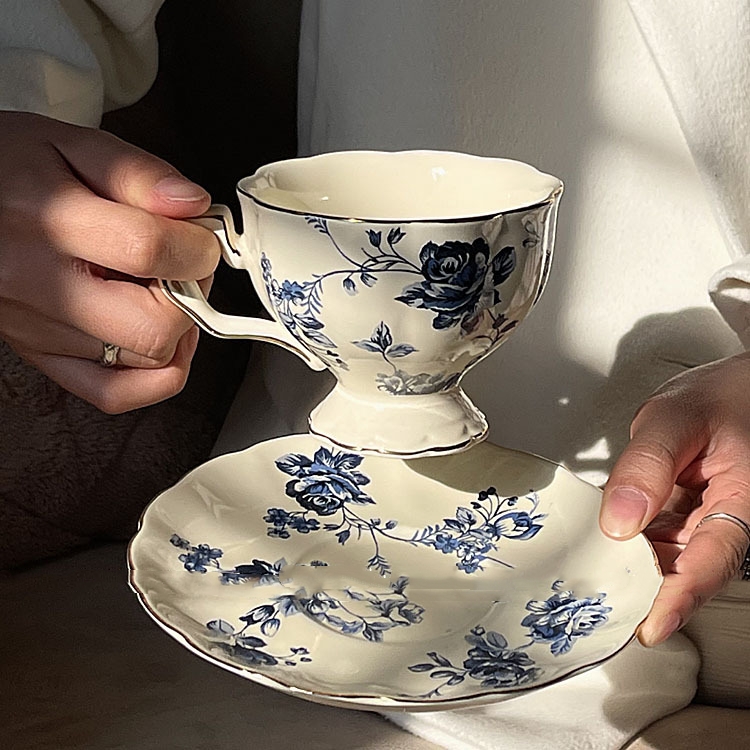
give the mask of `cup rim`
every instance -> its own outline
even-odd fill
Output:
[[[486,156],[450,150],[432,149],[381,150],[363,149],[349,149],[274,161],[261,166],[252,174],[240,179],[236,186],[237,192],[263,208],[280,213],[299,216],[314,216],[328,220],[357,223],[380,224],[448,224],[486,221],[501,215],[506,216],[519,212],[532,210],[553,202],[564,192],[564,182],[559,178],[540,170],[524,161],[503,157]],[[264,200],[253,194],[247,184],[276,167],[283,165],[329,159],[352,154],[378,156],[413,155],[429,155],[455,157],[472,160],[520,165],[551,181],[553,185],[542,199],[518,203],[511,208],[473,214],[464,214],[452,217],[426,217],[422,216],[382,217],[371,217],[300,210],[274,204]]]

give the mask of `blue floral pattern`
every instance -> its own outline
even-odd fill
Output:
[[[421,281],[406,286],[394,299],[411,307],[424,309],[434,313],[433,328],[443,330],[460,326],[461,334],[469,334],[476,328],[480,315],[487,311],[492,321],[490,332],[477,337],[494,343],[505,337],[518,322],[490,311],[501,301],[498,287],[508,279],[516,266],[516,252],[513,246],[503,247],[493,258],[487,241],[481,237],[471,242],[449,241],[439,245],[433,242],[425,243],[419,254],[419,265],[409,260],[396,246],[407,236],[400,226],[393,226],[388,231],[364,230],[367,241],[356,254],[341,247],[332,234],[327,220],[316,216],[305,216],[307,224],[328,238],[345,265],[302,281],[275,278],[270,259],[261,253],[261,271],[264,285],[281,321],[290,332],[333,369],[348,369],[334,341],[330,338],[320,317],[323,307],[323,285],[337,277],[347,295],[357,295],[362,287],[373,287],[383,273],[398,273],[419,276]],[[417,349],[407,342],[385,344],[387,326],[382,321],[370,338],[352,342],[363,349],[380,354],[395,370],[391,373],[378,373],[377,387],[394,395],[410,395],[434,392],[452,386],[446,374],[411,373],[393,366],[391,359],[408,356]]]
[[[535,661],[522,649],[510,649],[506,638],[495,631],[487,631],[481,626],[475,626],[465,638],[471,646],[461,667],[455,665],[446,657],[434,651],[426,653],[431,661],[408,666],[409,671],[429,673],[431,680],[441,680],[440,684],[431,690],[416,697],[426,699],[440,697],[444,689],[461,684],[468,678],[478,680],[483,688],[508,688],[519,687],[534,681],[540,676],[542,670],[537,667]]]
[[[487,630],[481,625],[475,626],[465,638],[470,647],[462,664],[456,665],[443,655],[434,651],[426,653],[430,661],[411,665],[407,668],[414,673],[429,673],[430,679],[441,681],[438,686],[429,691],[414,697],[425,699],[441,697],[445,689],[461,684],[467,679],[477,680],[482,688],[497,689],[519,688],[538,680],[545,672],[527,652],[536,644],[550,645],[551,653],[556,656],[567,653],[576,639],[591,635],[595,629],[606,624],[611,607],[603,605],[606,594],[600,592],[596,597],[578,599],[572,591],[560,591],[563,581],[557,580],[552,585],[553,595],[544,601],[529,600],[525,608],[533,613],[521,620],[521,625],[529,628],[529,642],[516,647],[510,647],[506,637],[495,631]]]
[[[345,588],[341,597],[325,591],[318,591],[309,596],[304,590],[272,597],[267,601],[252,608],[238,619],[245,624],[238,632],[231,623],[221,619],[210,620],[206,627],[228,653],[247,663],[272,665],[282,661],[289,666],[296,666],[295,657],[303,661],[310,661],[308,648],[294,648],[291,654],[280,657],[263,650],[267,644],[262,638],[272,638],[279,630],[285,617],[302,613],[346,635],[360,636],[369,641],[382,642],[385,632],[398,627],[408,627],[423,622],[424,607],[410,600],[405,593],[410,579],[402,575],[390,584],[387,592],[358,591],[350,587]],[[195,545],[174,533],[169,540],[172,545],[189,551],[178,557],[186,572],[205,574],[210,566],[221,573],[220,580],[222,584],[253,581],[257,584],[278,584],[286,562],[282,559],[274,563],[254,558],[251,564],[239,565],[227,570],[221,568],[219,561],[223,554],[223,550],[203,544]],[[311,567],[326,567],[328,563],[318,560],[306,564]],[[248,633],[249,628],[258,628],[259,634]]]
[[[296,667],[300,662],[312,662],[308,648],[301,646],[290,647],[288,654],[271,653],[267,648],[268,644],[267,640],[248,631],[257,624],[249,613],[239,618],[245,625],[238,630],[228,621],[221,619],[213,620],[207,623],[206,628],[216,644],[232,658],[249,667],[273,667],[277,666]],[[272,627],[265,627],[272,637],[274,633]]]
[[[405,357],[418,351],[415,347],[407,343],[394,343],[390,327],[382,320],[373,331],[368,339],[351,342],[358,347],[366,351],[380,354],[384,361],[392,368],[391,372],[377,373],[376,380],[378,389],[396,395],[421,395],[446,390],[456,384],[459,378],[457,373],[447,375],[445,371],[434,373],[421,373],[411,374],[397,367],[392,360]]]
[[[531,613],[522,620],[522,625],[528,627],[531,638],[535,642],[549,644],[551,652],[555,655],[567,653],[572,647],[575,641],[591,634],[593,630],[606,622],[611,608],[603,604],[606,594],[600,593],[593,597],[578,599],[572,590],[561,590],[563,581],[556,581],[552,587],[554,594],[544,601],[528,601],[526,608]]]
[[[311,459],[301,454],[287,454],[274,462],[279,470],[294,477],[286,486],[286,494],[307,511],[312,511],[321,516],[329,516],[340,510],[348,503],[359,505],[375,504],[375,501],[360,488],[370,482],[370,478],[356,470],[364,458],[360,455],[343,452],[335,453],[321,446]]]
[[[282,617],[302,613],[345,635],[359,636],[371,642],[382,642],[385,632],[398,627],[408,627],[422,622],[424,608],[408,599],[405,593],[409,578],[401,577],[391,583],[388,592],[357,591],[348,586],[340,597],[324,590],[308,595],[305,591],[273,597],[266,603],[255,607],[240,618],[247,623],[257,625],[263,635],[270,637],[276,634],[282,623]]]
[[[374,505],[375,501],[360,488],[371,480],[357,468],[363,460],[362,456],[342,451],[335,453],[321,445],[312,458],[299,454],[286,454],[276,461],[277,469],[295,478],[286,484],[286,494],[304,509],[291,511],[281,508],[269,508],[264,519],[269,525],[268,536],[285,539],[290,537],[290,530],[305,534],[322,530],[335,533],[339,544],[345,544],[352,538],[369,538],[374,548],[374,552],[366,566],[388,576],[392,570],[388,561],[380,552],[380,539],[384,538],[417,546],[429,547],[457,558],[456,567],[468,575],[482,570],[487,562],[513,567],[494,555],[502,539],[525,540],[533,538],[543,527],[544,514],[538,512],[539,498],[533,490],[524,496],[501,497],[493,486],[479,493],[470,508],[458,507],[455,516],[427,526],[406,537],[396,534],[397,521],[363,517],[351,506]],[[322,525],[316,517],[336,517]]]
[[[427,661],[407,665],[408,672],[428,675],[434,687],[419,693],[402,693],[400,697],[423,700],[443,699],[456,686],[472,681],[485,690],[508,690],[529,686],[544,677],[545,670],[534,657],[534,649],[544,645],[555,658],[567,654],[578,640],[590,636],[607,622],[612,608],[604,603],[608,595],[602,592],[590,597],[579,597],[558,579],[551,586],[552,594],[545,599],[531,599],[524,605],[527,612],[519,624],[526,629],[526,640],[519,645],[512,646],[504,634],[477,624],[463,637],[468,647],[460,660],[454,660],[437,651],[426,652]],[[302,589],[294,593],[282,593],[252,607],[237,618],[241,624],[237,626],[221,617],[206,622],[206,632],[212,644],[228,655],[234,662],[252,669],[267,668],[291,668],[314,661],[313,644],[273,648],[273,641],[288,617],[302,614],[339,633],[374,643],[383,643],[390,630],[422,624],[426,609],[408,598],[406,591],[409,580],[403,575],[391,583],[386,591],[360,591],[350,587],[333,592],[322,590],[309,595]],[[253,581],[257,584],[279,584],[285,562],[281,560],[276,563],[255,559],[251,563],[224,570],[221,566],[222,549],[205,544],[193,544],[174,533],[169,542],[184,552],[178,556],[184,570],[193,575],[204,575],[212,569],[221,572],[221,584]],[[314,560],[306,565],[324,568],[326,562]]]
[[[497,287],[509,277],[516,265],[515,249],[511,246],[504,247],[494,258],[490,260],[490,247],[484,238],[479,238],[472,242],[449,241],[439,245],[433,242],[427,243],[420,251],[421,273],[425,280],[409,286],[396,299],[408,305],[429,310],[436,314],[432,324],[435,329],[449,328],[460,324],[466,331],[474,328],[473,321],[478,313],[499,303],[500,297]]]
[[[272,564],[262,560],[254,559],[248,564],[243,564],[230,569],[223,568],[219,561],[224,554],[222,549],[203,544],[193,545],[187,540],[174,533],[169,540],[172,545],[180,549],[187,550],[177,558],[188,572],[206,574],[210,568],[218,572],[221,583],[226,584],[237,584],[252,580],[260,585],[278,583],[280,572],[286,563],[283,558]],[[308,564],[315,567],[327,564],[320,561],[313,561]]]

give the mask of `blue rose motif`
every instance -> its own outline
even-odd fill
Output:
[[[463,662],[463,666],[471,677],[481,681],[482,686],[503,688],[519,686],[534,680],[538,673],[534,660],[523,651],[510,649],[504,636],[494,631],[484,632],[483,628],[477,627],[465,638],[472,647],[467,653],[468,658]]]
[[[368,477],[356,470],[362,460],[362,456],[345,452],[335,453],[321,446],[312,458],[299,454],[287,454],[276,461],[277,468],[295,478],[286,484],[286,494],[295,499],[300,506],[321,516],[333,515],[347,503],[365,504],[375,502],[359,487],[370,482]],[[314,530],[318,527],[307,524],[306,530]]]
[[[432,323],[434,329],[446,329],[460,324],[465,328],[471,328],[472,318],[481,310],[496,305],[500,299],[496,287],[507,279],[515,267],[515,251],[513,247],[505,247],[490,261],[490,247],[484,238],[478,238],[471,243],[459,241],[448,241],[440,245],[429,241],[420,252],[421,272],[425,280],[409,286],[395,299],[413,307],[427,309],[437,314]]]
[[[575,640],[590,635],[595,629],[608,621],[607,615],[612,608],[602,604],[607,594],[600,593],[595,597],[577,598],[572,591],[559,591],[559,581],[552,586],[556,593],[544,601],[529,601],[525,608],[531,612],[522,620],[521,625],[531,628],[529,634],[533,641],[548,643],[553,654],[558,655],[568,652],[572,647]]]

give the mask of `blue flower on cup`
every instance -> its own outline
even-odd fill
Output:
[[[577,598],[572,590],[561,590],[562,581],[556,581],[552,586],[554,594],[546,600],[534,600],[527,602],[526,609],[532,612],[522,620],[521,625],[531,628],[529,634],[534,642],[548,643],[552,654],[557,655],[568,652],[577,639],[590,635],[595,629],[608,621],[607,613],[611,612],[611,608],[603,604],[606,594],[600,593],[593,597]]]
[[[278,289],[278,295],[281,300],[289,301],[295,304],[300,304],[304,302],[306,297],[305,289],[299,283],[294,281],[284,280]]]
[[[495,306],[500,300],[496,287],[508,278],[516,265],[515,249],[511,246],[505,247],[490,261],[490,247],[486,240],[480,237],[472,242],[448,241],[439,245],[430,241],[420,250],[421,273],[425,280],[406,287],[396,299],[410,306],[429,310],[437,314],[432,323],[434,329],[447,329],[460,324],[467,329],[471,329],[473,320],[479,311]]]

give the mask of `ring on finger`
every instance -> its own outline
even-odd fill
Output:
[[[743,530],[748,538],[748,546],[743,561],[740,566],[740,573],[742,580],[750,580],[750,525],[740,518],[731,514],[723,512],[717,512],[706,515],[698,524],[696,528],[701,526],[706,522],[712,520],[723,520],[731,522]]]
[[[106,342],[102,342],[102,353],[98,361],[101,366],[107,368],[115,366],[118,364],[118,358],[120,350],[120,346]]]

